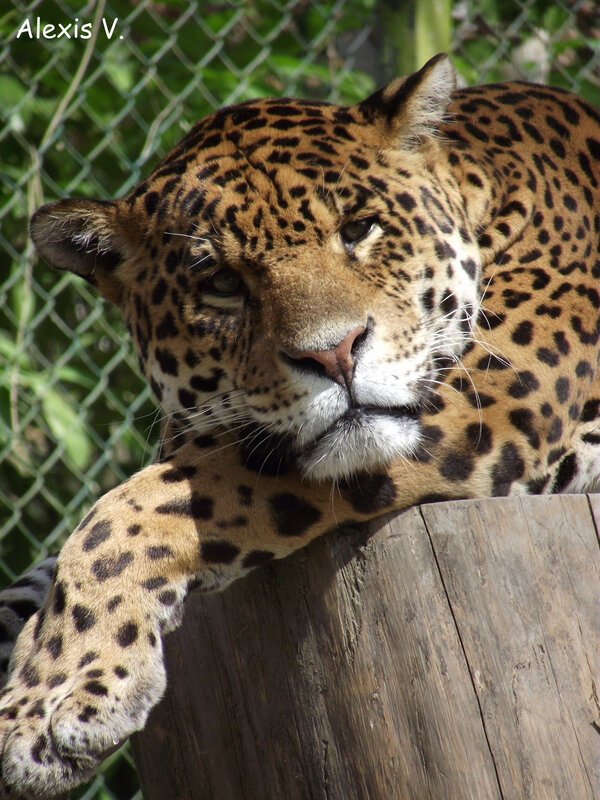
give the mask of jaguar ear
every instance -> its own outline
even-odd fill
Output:
[[[38,252],[51,267],[61,270],[68,270],[88,280],[106,298],[116,303],[121,294],[122,286],[117,274],[120,264],[131,250],[124,225],[119,223],[118,203],[83,199],[63,199],[43,205],[33,216],[30,225],[30,233]]]
[[[392,136],[397,146],[415,150],[421,143],[423,139],[434,134],[444,120],[445,112],[456,86],[456,72],[447,54],[439,54],[430,60],[417,72],[407,77],[398,79],[377,91],[360,104],[359,108],[371,124],[384,126],[387,137]]]

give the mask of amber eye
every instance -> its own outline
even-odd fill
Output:
[[[340,229],[340,236],[345,247],[351,248],[367,236],[377,223],[377,218],[373,216],[366,218],[348,221]]]
[[[223,269],[216,272],[207,279],[203,285],[204,289],[213,294],[224,297],[240,294],[243,288],[243,284],[240,276],[236,271],[229,269]]]

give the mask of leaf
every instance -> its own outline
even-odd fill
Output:
[[[111,50],[105,57],[104,70],[116,89],[123,95],[127,94],[132,88],[135,82],[136,70],[137,65],[132,60],[128,60],[124,58],[117,58],[117,50]]]
[[[67,366],[61,366],[54,369],[54,374],[57,380],[62,381],[67,381],[88,389],[93,388],[97,383],[97,379],[92,376],[88,375],[77,369]],[[85,349],[83,345],[81,349]]]
[[[5,111],[10,111],[25,97],[27,90],[17,78],[9,75],[0,75],[0,110]]]
[[[4,369],[9,370],[15,362],[22,368],[29,366],[29,361],[26,353],[22,348],[18,349],[16,342],[5,333],[0,332],[0,364]],[[0,370],[0,375],[3,373]]]
[[[69,399],[54,389],[50,387],[42,396],[42,409],[45,420],[56,441],[63,444],[67,457],[80,469],[84,469],[89,463],[92,452],[92,445],[87,433],[85,424],[77,408],[70,403]]]

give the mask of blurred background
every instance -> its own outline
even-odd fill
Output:
[[[5,0],[0,5],[0,548],[0,587],[59,546],[95,498],[152,460],[159,433],[159,417],[146,387],[137,375],[135,360],[116,311],[93,296],[83,281],[52,272],[35,257],[27,236],[28,218],[41,203],[64,196],[111,198],[128,192],[198,119],[220,106],[260,96],[296,95],[344,103],[356,102],[393,77],[414,71],[438,51],[451,52],[463,86],[519,78],[573,89],[600,108],[600,11],[597,0],[304,0],[95,1],[49,0],[27,3]],[[127,748],[111,758],[100,775],[86,788],[72,795],[89,800],[141,800],[135,773]],[[44,24],[71,25],[67,34],[52,39],[36,38],[37,18]]]

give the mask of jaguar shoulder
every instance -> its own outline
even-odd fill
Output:
[[[437,56],[416,74],[395,82],[353,107],[288,99],[252,101],[224,109],[200,122],[129,197],[111,202],[65,199],[42,207],[32,219],[32,236],[42,256],[55,268],[73,270],[120,308],[133,339],[143,373],[169,418],[161,459],[100,499],[63,547],[45,605],[26,623],[15,648],[0,718],[3,781],[28,796],[54,795],[89,777],[108,749],[141,727],[165,688],[161,637],[178,624],[189,588],[220,589],[249,570],[293,551],[342,520],[364,520],[386,511],[436,499],[595,489],[600,482],[600,383],[598,372],[600,329],[600,115],[582,100],[561,90],[516,83],[457,90],[450,60]]]

